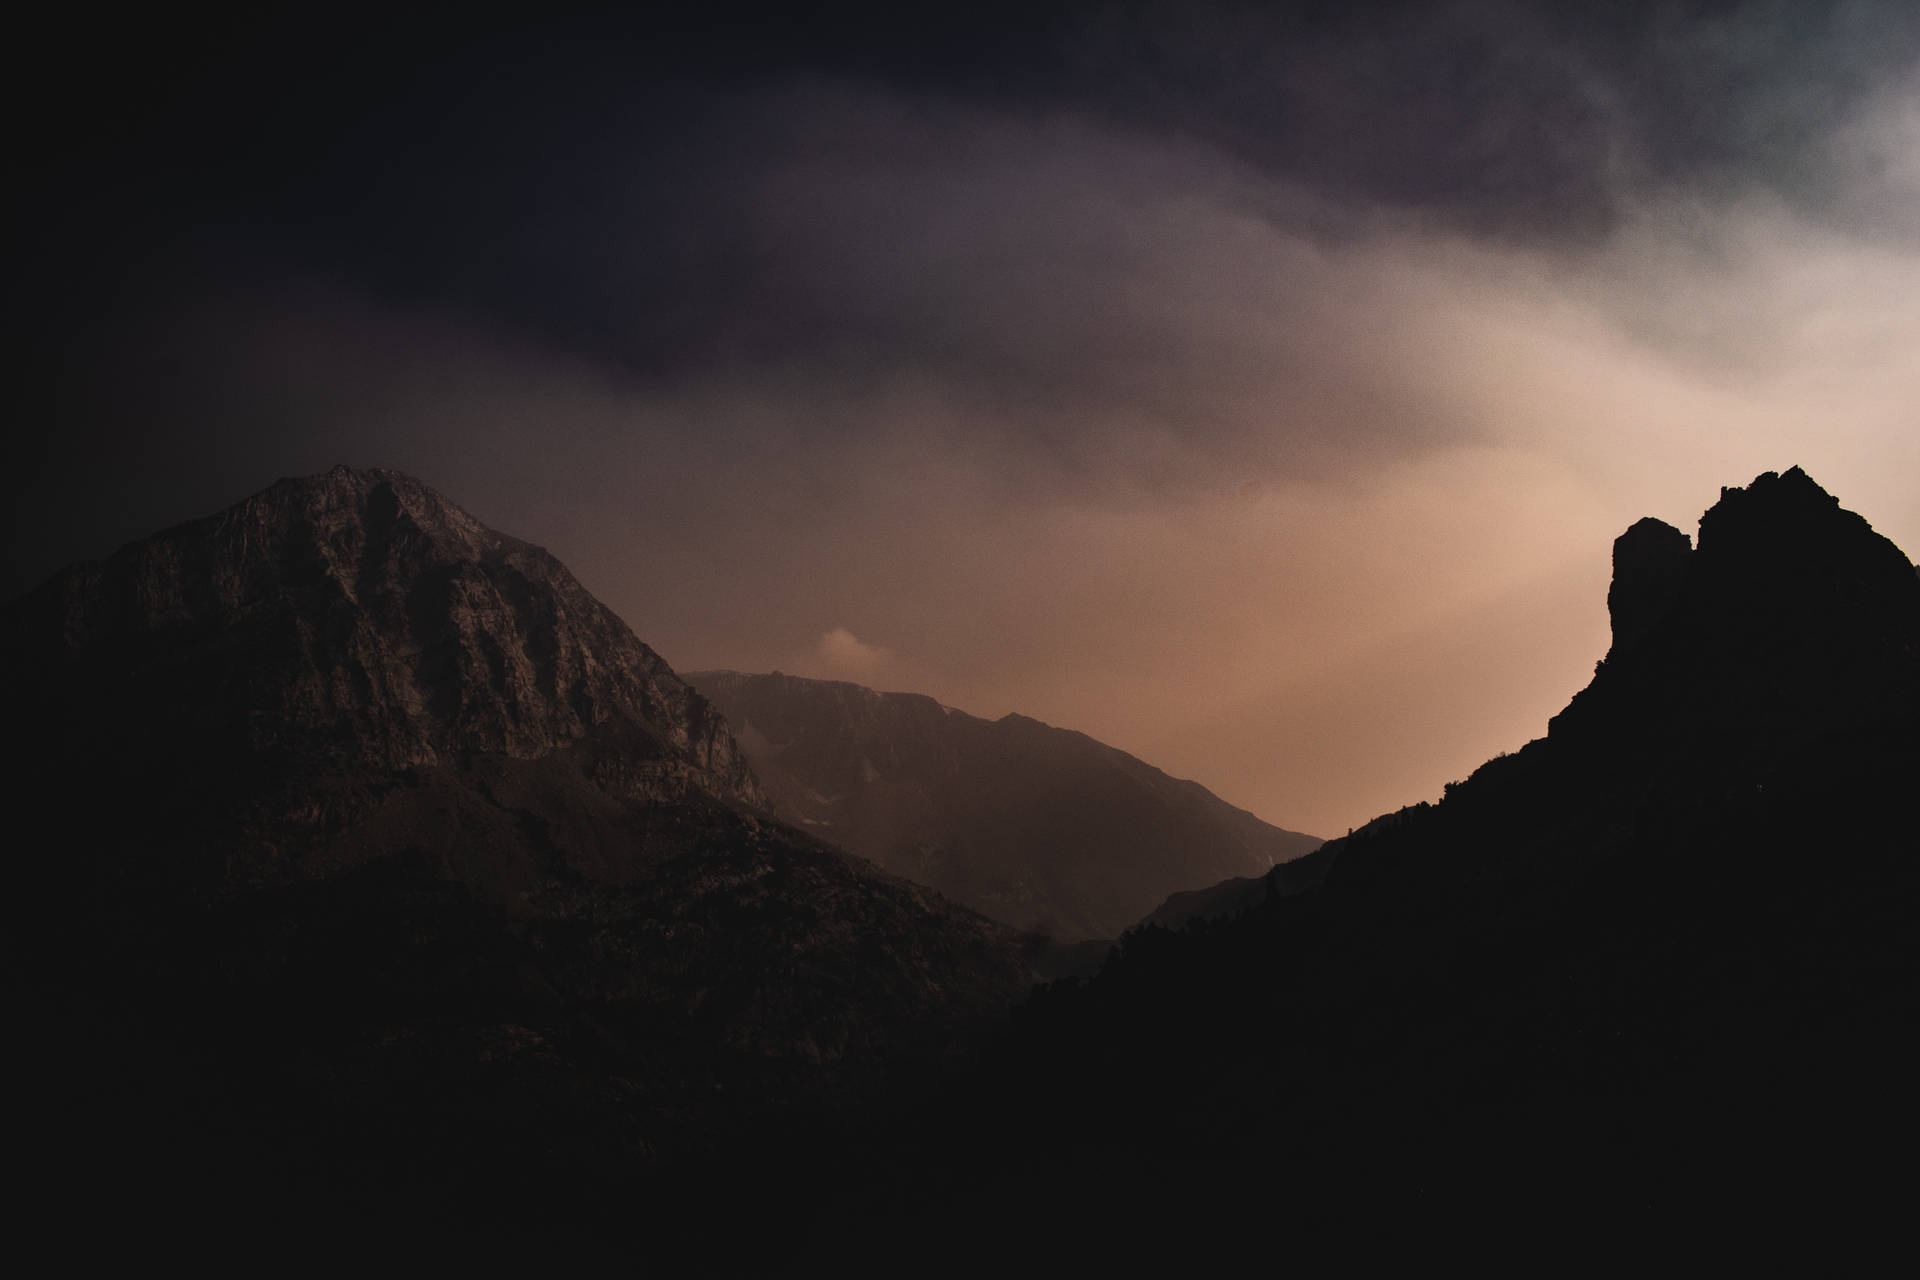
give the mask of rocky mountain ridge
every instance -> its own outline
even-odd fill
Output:
[[[723,719],[545,551],[492,531],[408,476],[344,470],[277,484],[237,506],[65,571],[0,614],[0,680],[10,727],[35,749],[11,774],[16,810],[47,818],[21,866],[21,892],[43,909],[15,936],[40,1044],[35,1089],[51,1128],[35,1159],[140,1212],[182,1214],[185,1195],[276,1213],[310,1201],[369,1213],[482,1214],[523,1206],[630,1215],[652,1177],[796,1124],[952,1068],[1030,987],[1040,956],[1014,932],[772,819]]]

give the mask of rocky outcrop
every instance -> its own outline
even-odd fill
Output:
[[[1318,839],[1269,825],[1206,791],[1086,736],[1015,714],[989,722],[914,694],[880,693],[857,685],[785,676],[700,671],[687,678],[726,714],[779,814],[891,871],[931,886],[992,918],[1068,940],[1117,936],[1171,894],[1237,876],[1259,876],[1320,846]]]
[[[1763,475],[1746,488],[1727,488],[1701,519],[1696,551],[1684,558],[1673,534],[1661,534],[1642,521],[1620,539],[1631,551],[1616,567],[1615,597],[1626,600],[1631,641],[1616,645],[1593,679],[1549,725],[1552,740],[1613,759],[1629,751],[1679,770],[1695,755],[1729,761],[1750,758],[1771,742],[1870,729],[1920,693],[1909,640],[1920,624],[1913,567],[1904,554],[1797,468]]]
[[[1608,596],[1614,654],[1632,647],[1657,626],[1678,600],[1683,589],[1692,548],[1688,535],[1650,516],[1635,523],[1613,543],[1613,576]]]

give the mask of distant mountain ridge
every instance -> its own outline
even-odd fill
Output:
[[[686,676],[727,717],[777,813],[893,872],[926,884],[996,919],[1070,940],[1117,936],[1178,890],[1199,888],[1228,876],[1256,875],[1320,847],[1320,839],[1271,826],[1190,781],[1176,779],[1113,746],[1015,714],[992,722],[949,708],[922,694],[881,693],[852,683],[707,670]]]

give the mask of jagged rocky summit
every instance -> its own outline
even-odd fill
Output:
[[[1728,488],[1700,521],[1697,549],[1690,550],[1685,534],[1657,521],[1641,520],[1614,543],[1615,580],[1609,596],[1614,642],[1592,681],[1550,725],[1549,737],[1568,746],[1615,750],[1631,739],[1658,758],[1707,749],[1730,761],[1795,742],[1870,731],[1911,708],[1920,690],[1911,638],[1920,627],[1914,568],[1903,553],[1798,468],[1763,474],[1746,488]],[[1656,723],[1663,727],[1657,738],[1645,730]]]
[[[914,879],[1001,921],[1069,941],[1116,937],[1173,892],[1198,888],[1230,876],[1254,876],[1313,851],[1320,840],[1273,826],[1221,800],[1196,782],[1181,780],[1088,736],[1015,714],[988,722],[916,694],[883,693],[845,682],[715,671],[690,673],[688,680],[726,715],[778,813],[899,875]]]
[[[769,1123],[794,1124],[891,1082],[945,1069],[1031,985],[1035,950],[1014,932],[774,820],[723,718],[545,551],[490,529],[404,474],[342,469],[275,485],[239,505],[66,570],[0,614],[7,723],[33,752],[15,768],[16,812],[44,817],[17,881],[35,916],[16,936],[41,1044],[42,1098],[57,1137],[40,1156],[104,1196],[153,1207],[190,1192],[254,1205],[421,1205],[422,1214],[533,1203],[629,1213],[639,1178],[723,1151]]]
[[[1920,859],[1914,858],[1914,779],[1920,776],[1920,576],[1905,555],[1796,468],[1725,492],[1701,520],[1697,545],[1660,522],[1639,522],[1616,543],[1612,650],[1544,737],[1488,762],[1435,802],[1407,806],[1321,848],[1313,887],[1246,881],[1168,903],[1159,925],[1130,932],[1090,984],[1050,990],[1024,1017],[979,1108],[954,1122],[953,1143],[971,1142],[995,1203],[994,1151],[1014,1133],[1054,1162],[1053,1183],[1075,1189],[1054,1212],[1199,1214],[1286,1204],[1291,1221],[1565,1221],[1581,1232],[1841,1212],[1899,1215],[1883,1174],[1920,1140],[1912,1087],[1920,1056]],[[903,1233],[940,1230],[949,1214],[931,1202]],[[1125,1114],[1132,1142],[1110,1144],[1101,1118]]]
[[[1549,724],[1548,736],[1497,758],[1448,791],[1462,809],[1482,810],[1481,796],[1495,794],[1510,812],[1542,810],[1541,831],[1572,822],[1571,815],[1596,810],[1587,830],[1564,830],[1565,849],[1616,848],[1630,830],[1684,815],[1704,816],[1739,793],[1765,794],[1769,785],[1793,787],[1882,742],[1902,750],[1920,699],[1920,571],[1888,540],[1797,468],[1761,474],[1746,488],[1729,487],[1700,521],[1698,549],[1683,531],[1652,517],[1640,519],[1615,540],[1608,602],[1613,641],[1591,680]],[[1427,820],[1434,807],[1422,803],[1379,818],[1288,871],[1172,899],[1150,918],[1164,925],[1228,916],[1316,884],[1349,850]],[[1523,793],[1526,785],[1569,790],[1564,812]]]

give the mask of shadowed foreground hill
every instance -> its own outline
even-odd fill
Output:
[[[33,1153],[72,1200],[158,1213],[180,1196],[202,1203],[349,1206],[431,1217],[507,1204],[630,1214],[630,1179],[869,1093],[906,1071],[942,1067],[1027,986],[1027,965],[1014,933],[772,820],[723,720],[546,552],[495,533],[405,475],[344,470],[276,485],[237,507],[67,570],[6,610],[3,626],[8,727],[36,752],[16,773],[15,811],[52,819],[15,863],[37,919],[19,934],[37,1034],[47,1146]]]
[[[686,677],[726,715],[779,814],[842,846],[999,920],[1071,940],[1116,937],[1176,891],[1198,888],[1231,876],[1255,876],[1318,848],[1319,839],[1273,827],[1190,781],[1178,780],[1112,746],[1015,714],[991,722],[948,708],[921,694],[880,693],[857,685],[785,676],[700,671]]]
[[[1699,1227],[1708,1213],[1802,1215],[1839,1209],[1867,1220],[1906,1207],[1903,1168],[1920,1133],[1913,1085],[1920,1063],[1920,890],[1914,780],[1920,777],[1920,580],[1905,556],[1796,469],[1727,491],[1701,521],[1698,547],[1658,521],[1638,524],[1615,544],[1614,645],[1591,681],[1541,739],[1453,784],[1440,804],[1409,807],[1323,847],[1324,883],[1306,893],[1265,895],[1237,918],[1133,932],[1090,984],[1058,986],[1021,1012],[1021,1030],[992,1073],[952,1106],[950,1175],[935,1198],[882,1193],[883,1220],[919,1232],[1061,1186],[1027,1221],[1074,1222],[1087,1215],[1279,1214],[1290,1229],[1333,1214],[1379,1234],[1431,1211],[1473,1231],[1509,1235],[1542,1214],[1579,1216],[1604,1229],[1665,1217]],[[995,1157],[1012,1125],[1035,1160],[1020,1172]]]

